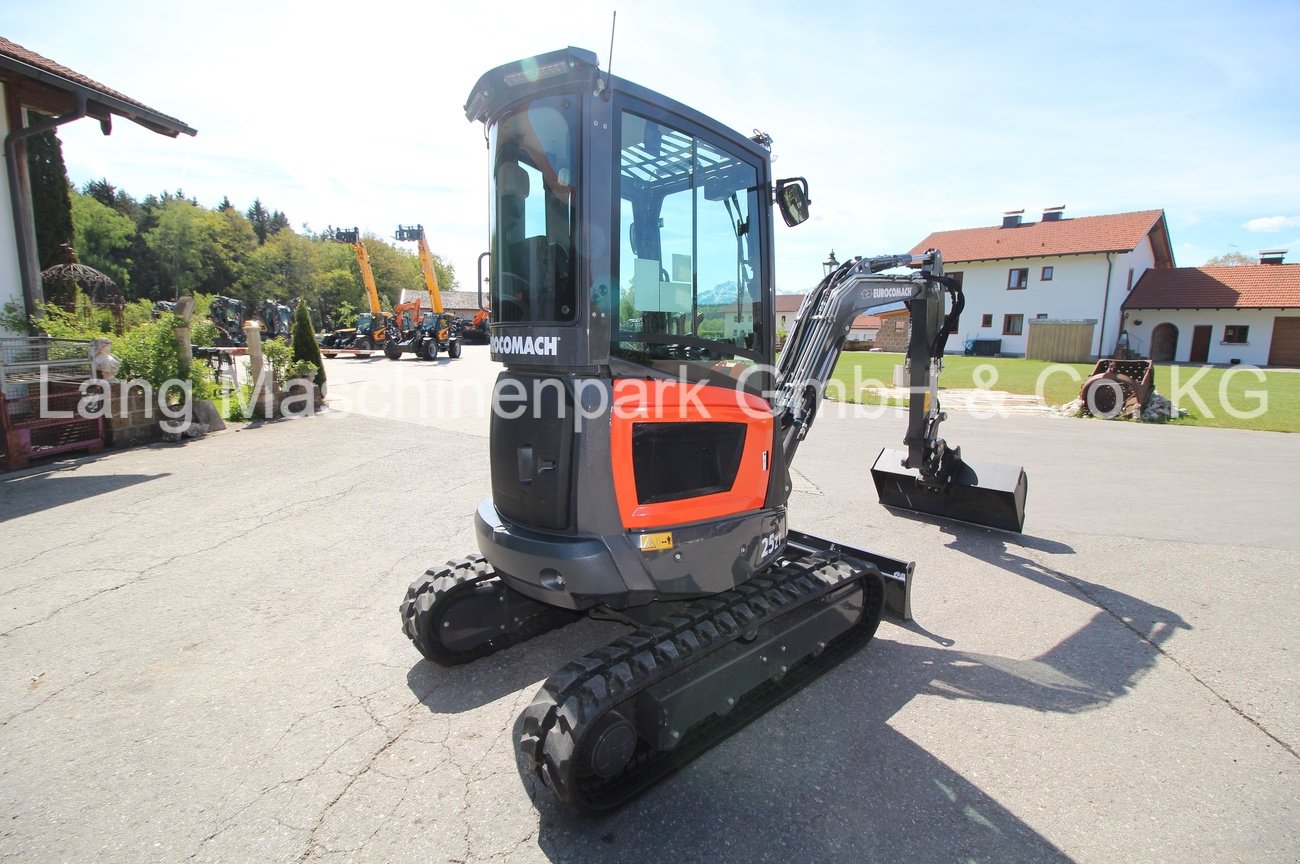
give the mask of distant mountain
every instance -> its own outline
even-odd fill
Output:
[[[737,287],[735,281],[728,281],[716,285],[712,288],[700,292],[697,301],[698,305],[704,306],[709,305],[735,305],[737,297]]]

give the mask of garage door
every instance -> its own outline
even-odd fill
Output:
[[[1300,317],[1279,317],[1275,319],[1269,358],[1269,365],[1288,366],[1300,366]]]

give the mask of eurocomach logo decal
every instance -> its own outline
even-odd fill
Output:
[[[492,353],[523,355],[557,356],[559,336],[539,336],[535,337],[506,335],[490,337]]]

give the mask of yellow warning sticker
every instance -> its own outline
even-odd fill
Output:
[[[639,535],[639,547],[642,552],[669,550],[673,548],[672,532],[658,532],[656,533],[647,533]]]

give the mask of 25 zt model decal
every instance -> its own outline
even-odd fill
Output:
[[[760,560],[765,559],[774,554],[782,547],[785,541],[785,534],[784,530],[777,530],[766,535],[760,538]]]

